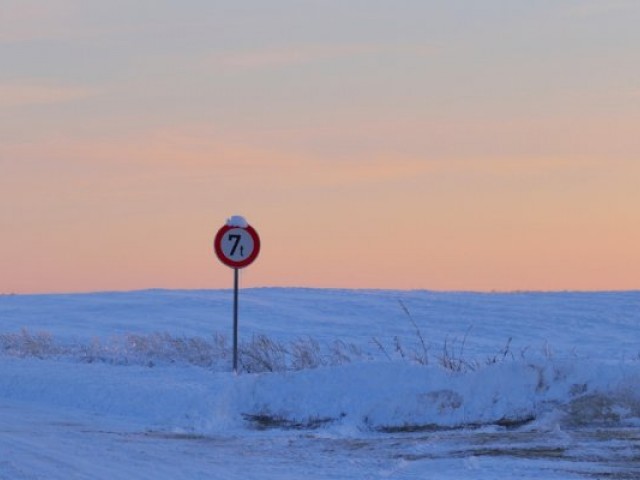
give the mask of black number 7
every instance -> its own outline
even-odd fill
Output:
[[[230,252],[230,256],[234,256],[237,249],[239,245],[241,239],[241,235],[235,234],[230,234],[228,237],[230,241],[234,241],[234,243]]]

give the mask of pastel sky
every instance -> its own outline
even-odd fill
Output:
[[[0,293],[124,290],[146,288],[230,288],[233,272],[215,259],[211,244],[216,231],[230,215],[243,214],[261,235],[263,249],[257,261],[242,272],[242,285],[467,290],[640,289],[640,3],[636,0],[387,0],[134,0],[2,0],[0,8]]]

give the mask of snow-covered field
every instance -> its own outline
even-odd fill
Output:
[[[640,292],[562,293],[450,293],[419,291],[280,289],[250,289],[241,291],[240,320],[241,374],[231,373],[231,291],[151,291],[65,295],[0,295],[0,479],[137,478],[162,479],[188,478],[243,479],[279,478],[504,479],[640,479]]]

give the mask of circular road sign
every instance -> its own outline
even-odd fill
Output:
[[[256,231],[250,225],[242,226],[225,225],[217,232],[214,242],[214,249],[220,261],[224,264],[235,269],[243,268],[251,264],[258,256],[260,249],[260,240]]]

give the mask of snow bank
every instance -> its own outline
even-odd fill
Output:
[[[450,373],[438,367],[412,366],[396,362],[380,363],[375,362],[278,375],[262,375],[246,381],[251,383],[250,395],[244,396],[242,409],[246,419],[253,421],[256,426],[313,426],[319,423],[335,424],[382,431],[404,431],[478,427],[490,425],[517,427],[543,418],[552,412],[560,413],[563,422],[627,422],[640,420],[640,364],[613,367],[564,364],[549,362],[542,364],[510,362],[464,373]]]
[[[104,415],[122,416],[150,428],[181,429],[207,433],[229,428],[354,428],[364,431],[400,431],[488,426],[508,427],[563,422],[567,424],[632,423],[640,419],[640,378],[637,348],[640,293],[634,292],[591,294],[469,294],[455,293],[281,289],[260,289],[243,292],[246,305],[241,314],[241,339],[269,331],[290,358],[284,366],[301,370],[235,376],[225,371],[229,369],[228,346],[212,333],[216,322],[211,320],[212,311],[228,319],[230,294],[226,291],[155,291],[103,294],[0,297],[0,398]],[[342,342],[342,350],[313,350],[315,339],[353,342],[353,353]],[[295,363],[295,347],[301,345],[320,359]],[[2,333],[22,327],[41,333]],[[411,362],[425,352],[428,365]],[[416,328],[422,331],[427,345],[417,342]],[[467,321],[475,315],[476,322],[470,333]],[[513,339],[501,352],[507,335]],[[195,333],[195,337],[183,337],[184,332]],[[400,299],[408,312],[397,304]]]
[[[3,359],[0,378],[0,397],[9,400],[51,406],[105,416],[123,417],[144,428],[187,431],[210,434],[230,429],[263,428],[322,428],[390,432],[495,426],[506,428],[519,427],[529,424],[544,428],[558,424],[640,424],[640,365],[633,363],[608,366],[549,362],[543,363],[509,362],[463,373],[453,373],[436,366],[425,367],[398,362],[372,362],[283,373],[239,375],[216,373],[197,367],[168,367],[148,368],[33,360]]]

